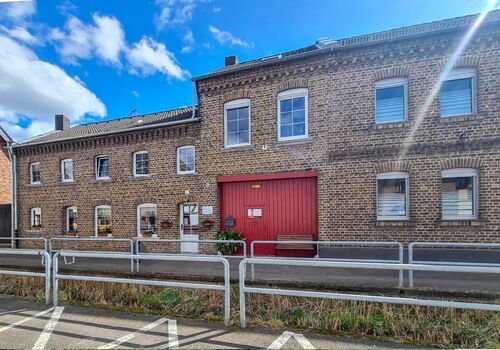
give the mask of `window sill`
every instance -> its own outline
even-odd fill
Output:
[[[311,138],[309,137],[307,138],[296,139],[286,140],[279,140],[277,143],[278,146],[290,146],[306,144],[311,144],[315,141]]]
[[[153,234],[150,236],[145,236],[141,235],[136,238],[145,239],[156,239],[158,238],[158,234]]]
[[[42,183],[38,183],[34,184],[28,183],[30,184],[26,184],[26,187],[34,188],[39,187],[43,186],[42,185]]]
[[[411,219],[407,219],[389,220],[385,220],[376,219],[374,222],[375,226],[380,227],[410,227],[415,225],[416,221]]]
[[[439,116],[438,119],[439,123],[446,123],[459,122],[470,121],[479,120],[483,119],[483,116],[476,113],[472,113],[474,114],[459,115],[455,116]]]
[[[34,233],[39,234],[43,233],[43,230],[41,229],[28,229],[27,228],[26,233]]]
[[[243,146],[225,147],[224,147],[220,150],[223,152],[242,151],[249,150],[253,150],[255,149],[254,145],[243,145]]]
[[[107,236],[101,236],[97,235],[93,236],[97,239],[104,238],[113,238],[112,234],[107,234]]]
[[[62,181],[61,180],[60,185],[74,185],[78,182],[74,181]]]
[[[375,123],[373,126],[373,129],[378,130],[389,129],[400,128],[404,128],[408,127],[409,124],[408,121],[400,121],[398,122],[383,123],[379,124]]]
[[[481,227],[483,226],[485,222],[484,220],[476,219],[462,219],[464,220],[456,219],[441,219],[439,222],[439,226],[446,227]]]

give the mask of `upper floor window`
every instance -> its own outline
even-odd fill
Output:
[[[137,207],[137,223],[138,237],[157,235],[157,204],[148,204],[142,204]]]
[[[146,151],[138,151],[140,152],[135,152],[133,156],[133,172],[134,176],[148,176],[149,174],[149,153]]]
[[[387,173],[377,174],[377,220],[396,220],[409,219],[409,190],[408,186],[409,178],[408,173],[402,172],[389,172]]]
[[[233,147],[250,145],[250,99],[241,99],[226,103],[224,106],[224,133],[225,147]]]
[[[74,207],[68,207],[66,213],[66,231],[69,232],[77,232],[77,208],[73,206]]]
[[[109,157],[106,155],[100,155],[102,156],[97,156],[95,159],[95,167],[96,179],[109,179]]]
[[[307,138],[308,136],[308,89],[292,89],[294,90],[285,91],[278,94],[278,140],[285,140]]]
[[[478,174],[476,169],[460,168],[455,169],[450,169],[442,171],[442,219],[478,219],[477,208],[477,192]]]
[[[41,180],[40,163],[38,162],[34,163],[31,163],[30,166],[30,183],[33,184],[40,184],[41,182]]]
[[[375,100],[376,104],[376,114],[375,119],[377,124],[396,122],[399,122],[407,120],[407,78],[394,78],[378,81],[376,83],[376,96]]]
[[[177,149],[177,174],[190,174],[195,173],[195,146],[184,146]]]
[[[41,208],[32,208],[30,212],[31,219],[30,217],[31,227],[34,229],[38,229],[42,227],[41,214]]]
[[[112,234],[112,214],[111,207],[106,205],[102,205],[95,208],[95,231],[97,236],[104,236]]]
[[[61,161],[61,178],[62,182],[70,182],[74,181],[73,166],[73,160],[71,159],[66,159]]]
[[[470,114],[475,112],[475,70],[470,68],[453,69],[441,84],[440,95],[440,104],[441,116],[445,117]]]

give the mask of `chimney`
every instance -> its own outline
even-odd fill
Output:
[[[66,130],[70,128],[70,119],[64,115],[60,114],[56,114],[58,115],[55,115],[55,130],[57,131],[61,131]]]
[[[225,67],[236,65],[238,62],[237,56],[233,56],[235,55],[231,56],[226,56],[225,59]]]

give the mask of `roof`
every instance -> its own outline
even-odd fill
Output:
[[[239,63],[233,65],[220,68],[210,73],[193,78],[194,82],[240,71],[267,65],[289,61],[328,52],[339,51],[344,49],[376,44],[425,35],[430,35],[452,30],[457,30],[466,28],[472,25],[480,14],[470,15],[420,24],[384,31],[341,39],[335,40],[324,38],[318,39],[315,44],[299,49],[257,59]],[[495,22],[500,21],[500,10],[495,10],[488,13],[483,22]]]
[[[5,130],[5,128],[4,130],[0,124],[0,137],[4,139],[8,144],[13,142],[12,138],[11,138]]]
[[[188,106],[171,110],[163,111],[116,119],[92,123],[77,125],[62,131],[53,131],[15,144],[15,148],[26,146],[78,139],[125,132],[170,125],[190,122],[198,120],[196,115],[193,119],[193,106]]]

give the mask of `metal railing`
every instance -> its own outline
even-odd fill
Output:
[[[317,256],[316,254],[315,259],[320,259],[324,261],[353,262],[388,263],[403,264],[404,260],[404,250],[403,246],[400,242],[392,241],[389,242],[385,241],[269,241],[257,240],[251,242],[250,249],[250,254],[251,258],[255,258],[254,251],[255,253],[255,244],[311,244],[316,246]],[[398,259],[367,259],[359,258],[355,259],[333,258],[321,258],[319,254],[319,246],[351,246],[357,248],[367,247],[388,246],[397,247],[398,251]],[[399,287],[403,287],[404,279],[404,275],[403,270],[399,270]],[[251,268],[252,280],[255,280],[255,268],[252,263]],[[308,258],[301,258],[287,257],[281,259],[299,259],[303,260]],[[270,257],[266,259],[274,258],[275,257]]]
[[[51,254],[61,251],[66,250],[74,250],[72,249],[53,249],[53,243],[58,242],[125,242],[129,244],[130,248],[130,254],[133,255],[134,253],[134,242],[132,239],[122,238],[97,237],[87,237],[83,238],[73,237],[56,237],[50,239],[48,243],[48,252]],[[130,263],[131,265],[131,272],[134,272],[134,259],[131,259]],[[65,264],[72,264],[75,262],[75,258],[73,256],[72,262],[68,262],[65,260]],[[96,252],[91,250],[87,252]]]
[[[27,241],[42,242],[45,251],[48,252],[49,246],[48,241],[46,238],[40,237],[1,237],[0,241],[7,240],[7,241],[11,241],[11,248],[15,250],[15,241]],[[41,264],[45,266],[45,258],[43,255],[41,258]],[[37,248],[22,248],[20,249],[27,250],[37,250]]]
[[[318,267],[331,267],[360,269],[426,271],[453,272],[474,273],[491,273],[500,274],[500,268],[494,267],[464,266],[447,266],[408,264],[338,262],[317,260],[268,259],[247,258],[241,261],[239,267],[239,281],[240,321],[243,328],[246,326],[246,307],[245,294],[250,293],[320,298],[342,300],[377,302],[399,304],[442,307],[495,311],[500,311],[500,304],[492,304],[450,301],[426,299],[421,299],[354,294],[300,290],[246,287],[246,264],[293,266]]]
[[[414,242],[409,244],[408,249],[408,264],[416,264],[458,266],[466,266],[489,267],[500,267],[500,263],[486,263],[474,262],[452,261],[438,261],[416,260],[414,258],[414,248],[418,247],[437,248],[443,248],[447,247],[456,248],[500,248],[500,243],[473,243],[451,242]],[[414,287],[414,278],[413,271],[409,270],[409,287]]]
[[[0,270],[0,274],[5,275],[25,276],[36,277],[41,277],[45,278],[45,296],[46,304],[50,304],[50,278],[51,270],[50,255],[46,251],[40,250],[16,249],[0,249],[0,255],[21,255],[40,256],[44,259],[45,263],[45,273],[37,272],[26,271],[8,270]]]
[[[200,289],[224,291],[224,319],[226,327],[230,322],[230,271],[228,262],[224,257],[194,256],[164,255],[155,255],[151,254],[145,255],[135,255],[120,253],[95,253],[72,251],[60,251],[55,254],[53,258],[53,295],[54,305],[58,306],[58,280],[72,280],[131,284],[181,288]],[[224,285],[183,282],[164,281],[147,279],[118,278],[97,276],[72,275],[66,274],[59,274],[58,264],[60,255],[62,257],[71,257],[115,259],[130,259],[139,258],[143,260],[173,261],[222,263],[224,268]]]
[[[140,252],[140,243],[148,242],[151,243],[203,243],[216,244],[233,243],[242,245],[242,255],[217,255],[225,258],[246,258],[247,246],[245,240],[209,240],[187,239],[167,239],[145,238],[135,238],[135,254],[158,254],[156,253],[150,253]],[[185,256],[215,256],[209,254],[189,253],[177,253]],[[136,272],[139,272],[140,259],[136,259]],[[174,253],[167,253],[170,254],[176,254]]]

